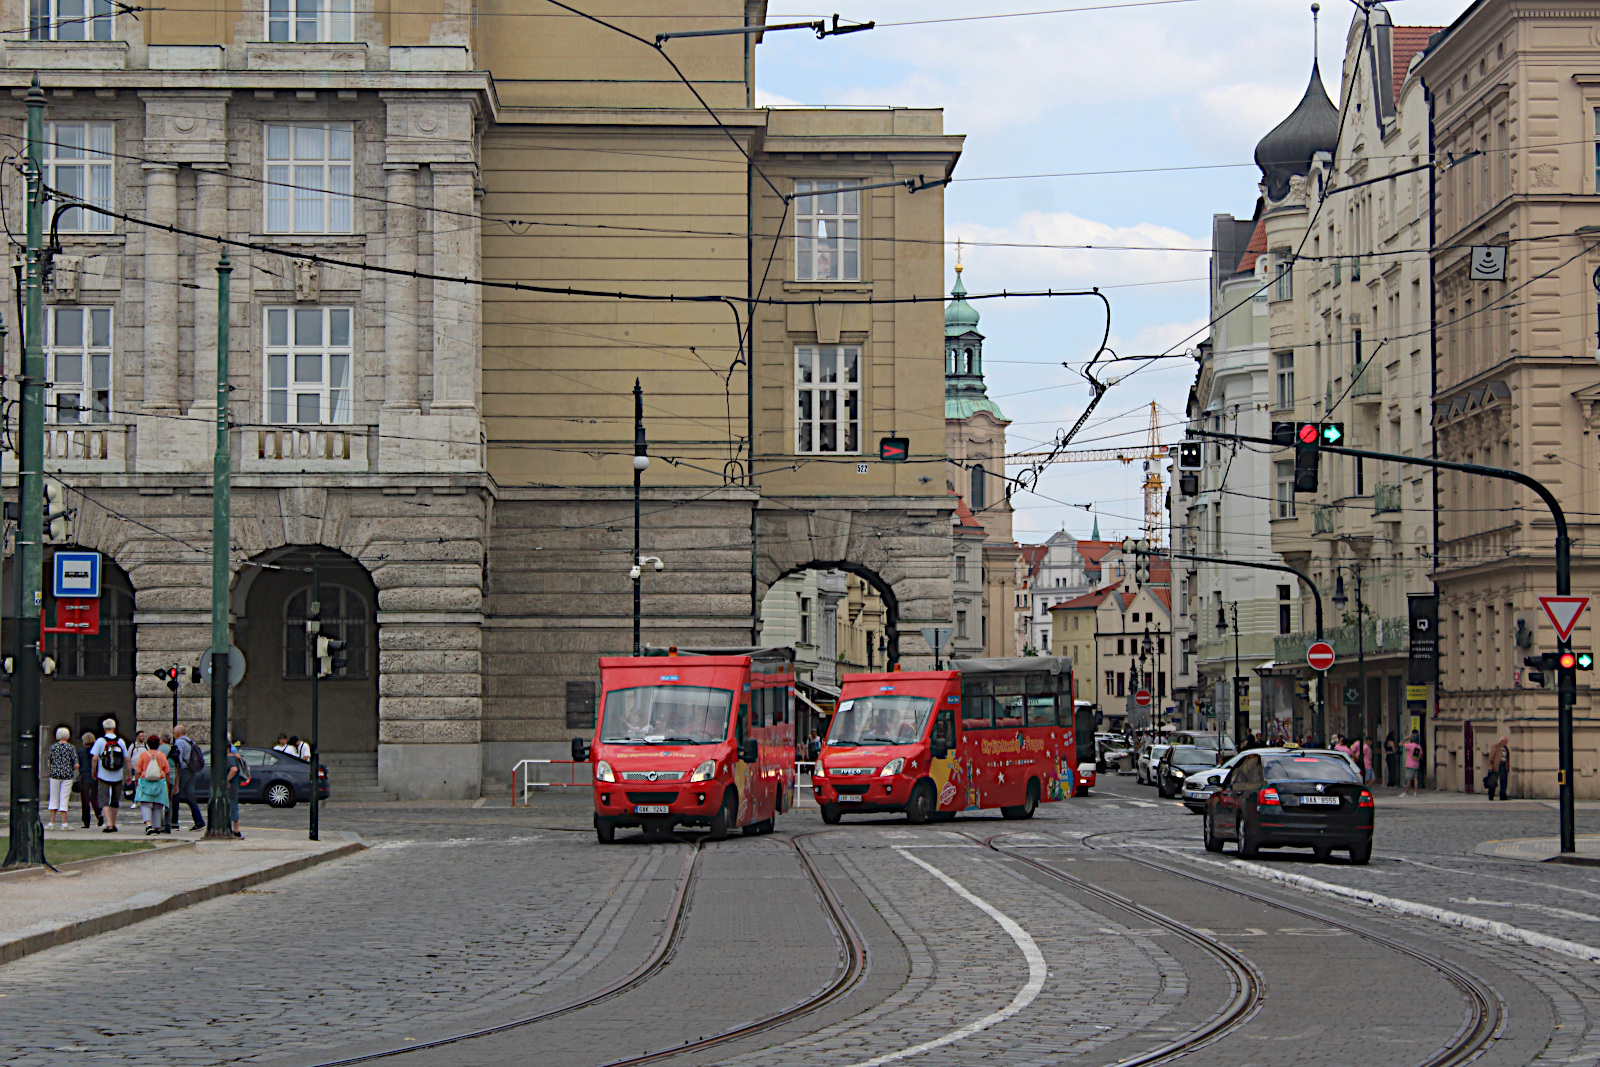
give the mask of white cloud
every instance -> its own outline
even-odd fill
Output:
[[[1135,284],[1206,278],[1208,258],[1204,253],[1169,249],[1209,249],[1209,240],[1151,223],[1117,226],[1065,212],[1027,211],[1005,226],[995,228],[951,219],[946,225],[947,241],[959,238],[966,242],[964,257],[976,286],[1003,285],[1008,288],[1065,288]],[[1094,245],[1094,249],[1003,247],[1007,244]],[[947,256],[953,266],[955,253],[952,247]],[[1131,247],[1161,251],[1120,250]]]

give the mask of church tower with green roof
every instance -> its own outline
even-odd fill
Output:
[[[945,314],[945,419],[964,419],[980,411],[987,412],[999,421],[1007,421],[996,403],[987,397],[982,367],[984,335],[977,330],[980,315],[966,300],[967,291],[961,275],[963,268],[959,263],[956,267],[957,276]]]

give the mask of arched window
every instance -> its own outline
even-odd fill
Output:
[[[346,666],[333,676],[344,679],[367,678],[370,617],[365,599],[352,589],[325,581],[321,586],[321,635],[346,641]],[[314,653],[305,626],[310,594],[309,584],[286,600],[283,641],[283,678],[288,679],[307,679],[311,677]]]
[[[957,350],[953,347],[947,350],[947,374],[952,375],[959,373],[959,358]]]
[[[970,347],[965,350],[965,373],[970,374],[975,373],[974,352]]]
[[[985,473],[983,465],[975,465],[971,471],[971,507],[973,511],[981,511],[986,507],[985,498]]]

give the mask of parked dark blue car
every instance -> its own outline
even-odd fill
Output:
[[[276,808],[290,808],[299,802],[310,802],[310,766],[308,762],[290,754],[241,745],[240,753],[251,770],[251,780],[239,788],[240,803],[264,803]],[[210,789],[209,765],[210,761],[210,746],[202,746],[208,765],[197,772],[195,795],[203,802]],[[326,767],[318,766],[319,787],[318,797],[325,800],[330,795]]]

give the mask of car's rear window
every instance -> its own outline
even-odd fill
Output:
[[[1207,750],[1197,746],[1183,745],[1173,746],[1170,752],[1170,762],[1180,766],[1206,764],[1211,766],[1215,761],[1215,750]]]
[[[1336,755],[1312,754],[1269,757],[1264,758],[1265,778],[1270,781],[1299,780],[1334,782],[1361,782],[1354,768],[1346,759]]]

